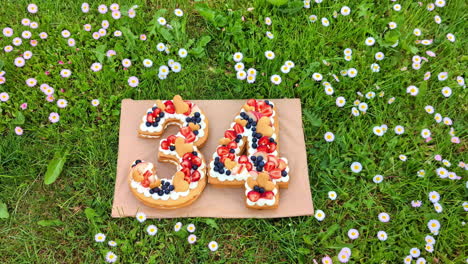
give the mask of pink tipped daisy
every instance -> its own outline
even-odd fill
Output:
[[[60,117],[58,113],[54,112],[52,112],[52,114],[51,112],[49,116],[49,120],[51,123],[55,123],[59,121],[60,119]]]

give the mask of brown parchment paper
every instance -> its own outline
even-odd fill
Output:
[[[305,144],[302,123],[300,99],[272,99],[276,103],[280,126],[279,140],[280,156],[288,158],[290,169],[290,181],[288,189],[280,189],[280,201],[278,209],[268,210],[258,210],[245,208],[244,188],[217,188],[208,184],[201,196],[191,206],[170,210],[164,210],[147,207],[134,197],[129,188],[127,180],[130,166],[134,160],[141,159],[155,163],[159,178],[169,178],[175,173],[176,169],[174,165],[157,161],[157,154],[160,139],[144,139],[137,137],[137,128],[143,115],[149,107],[153,106],[155,100],[140,100],[124,99],[121,106],[121,110],[117,172],[112,212],[112,217],[134,217],[137,212],[142,211],[150,218],[203,217],[230,218],[274,218],[307,215],[314,215],[308,172]],[[193,100],[204,112],[209,120],[209,137],[206,143],[201,149],[208,163],[217,147],[218,142],[246,100]],[[167,129],[162,138],[175,134],[178,130],[177,126],[172,126]]]

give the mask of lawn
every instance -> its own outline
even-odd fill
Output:
[[[338,256],[346,256],[350,263],[402,263],[410,253],[422,263],[463,263],[467,261],[467,164],[467,99],[464,81],[467,71],[467,3],[461,0],[438,1],[432,12],[428,1],[311,1],[309,9],[303,1],[293,1],[278,7],[264,0],[244,1],[114,1],[120,5],[121,19],[97,12],[102,3],[109,8],[113,1],[91,2],[89,13],[82,13],[80,1],[37,0],[38,13],[28,13],[28,1],[3,0],[0,7],[0,72],[0,122],[0,258],[2,263],[105,263],[107,251],[115,252],[120,263],[314,263],[329,255],[338,264]],[[236,220],[193,218],[163,220],[149,219],[140,224],[135,218],[115,219],[110,218],[116,171],[120,106],[121,99],[170,99],[176,94],[193,99],[301,98],[309,173],[315,209],[327,216],[285,218],[270,220],[252,219]],[[242,52],[245,69],[254,68],[258,71],[253,84],[239,78],[233,57],[236,52]],[[49,162],[66,156],[63,171],[55,182],[46,185],[44,180]],[[168,64],[170,59],[180,63],[182,71],[159,77],[159,66]],[[196,227],[197,242],[189,245],[185,226],[192,222]],[[97,41],[92,34],[103,27],[102,20],[108,20],[109,27]],[[151,237],[145,230],[149,224],[157,225],[158,233]],[[32,54],[22,67],[15,66],[15,58],[28,56]],[[138,87],[131,87],[127,81],[133,75],[139,79]],[[216,241],[220,247],[212,253],[207,246],[210,241]],[[107,235],[104,243],[95,242],[97,232]],[[282,71],[282,65],[290,59],[296,66]],[[363,170],[353,173],[352,162],[359,162]],[[439,221],[440,229],[429,228],[431,219]],[[323,136],[328,132],[333,132],[334,140],[328,143]],[[391,221],[380,221],[378,215],[387,212]],[[175,233],[174,226],[179,220],[184,225],[181,231]],[[153,67],[143,67],[143,59],[152,59]],[[122,59],[131,59],[132,66],[124,69]],[[184,59],[177,54],[182,47],[189,52]],[[100,63],[102,69],[96,72],[91,69],[92,63]],[[273,83],[270,78],[276,74],[282,78],[279,84]],[[130,18],[127,12],[135,5],[136,17]],[[348,233],[351,228],[360,232],[357,239]],[[265,51],[274,51],[274,60],[266,58]],[[175,8],[183,9],[183,17],[175,16]],[[22,45],[13,45],[15,36],[22,39]],[[158,43],[164,43],[168,50],[158,51]],[[64,68],[71,71],[70,77],[62,77]],[[329,191],[337,192],[336,199],[329,199]],[[33,87],[26,81],[31,78],[38,82]],[[12,37],[4,31],[8,27],[14,30]],[[377,236],[379,231],[385,231],[387,239]],[[167,25],[160,25],[159,16],[167,20]],[[116,248],[106,244],[110,240],[117,242]],[[47,39],[40,39],[40,32],[47,32]],[[85,24],[91,24],[91,32],[84,30]],[[409,251],[418,248],[421,255]],[[113,36],[118,29],[123,36]],[[347,102],[341,106],[340,97]]]

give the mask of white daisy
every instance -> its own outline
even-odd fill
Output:
[[[373,182],[376,183],[381,183],[383,180],[383,176],[381,175],[377,175],[373,177]]]
[[[99,233],[95,235],[95,241],[101,243],[99,242],[104,242],[106,238],[106,237],[103,233]]]
[[[189,224],[187,227],[187,231],[191,232],[189,233],[194,233],[196,229],[194,224]]]
[[[382,212],[383,213],[379,213],[378,217],[379,221],[383,222],[384,223],[385,223],[390,221],[390,217],[388,213]]]
[[[375,43],[375,39],[373,37],[369,37],[365,40],[365,44],[368,46],[373,46]]]
[[[421,136],[425,139],[429,138],[431,135],[431,131],[428,129],[422,129],[421,134]]]
[[[317,210],[315,213],[315,218],[319,221],[323,221],[326,216],[324,212],[321,210]]]
[[[355,78],[353,77],[357,76],[358,72],[355,68],[350,68],[349,70],[348,68],[347,75],[351,78]]]
[[[280,76],[275,74],[276,75],[272,75],[270,79],[273,84],[278,85],[282,82],[282,80]]]
[[[378,231],[377,236],[377,238],[381,241],[386,241],[388,237],[387,233],[384,231]]]
[[[187,239],[190,244],[192,244],[196,242],[197,238],[195,234],[190,234]]]
[[[243,54],[239,52],[236,52],[235,54],[234,52],[233,59],[235,62],[239,62],[242,61],[243,57]]]
[[[146,230],[147,232],[150,236],[154,236],[157,233],[158,229],[155,225],[149,225]]]
[[[336,100],[336,105],[339,107],[343,107],[346,103],[346,99],[344,97],[340,96],[341,97],[337,97]]]
[[[275,57],[275,53],[272,51],[266,51],[265,53],[265,57],[270,60],[274,59]]]
[[[116,254],[111,251],[109,251],[108,253],[107,251],[106,257],[106,261],[109,263],[113,263],[117,261],[118,257]]]
[[[418,258],[420,255],[420,250],[417,248],[414,248],[410,249],[410,255],[414,258]]]
[[[146,219],[146,214],[143,212],[138,212],[136,215],[136,219],[141,223],[143,223]]]
[[[335,138],[334,134],[331,132],[326,132],[324,136],[324,139],[328,142],[333,142]]]
[[[352,172],[357,173],[361,172],[363,167],[362,167],[361,163],[357,162],[353,162],[350,167],[352,171]]]
[[[355,229],[350,229],[348,232],[348,237],[353,240],[357,239],[359,236],[359,231]]]
[[[452,91],[451,88],[446,86],[447,87],[443,87],[441,91],[442,95],[447,98],[451,96],[452,95]]]
[[[186,49],[181,48],[180,50],[179,48],[178,55],[182,58],[183,58],[187,57],[188,53]]]
[[[337,195],[335,191],[329,191],[328,194],[329,199],[331,200],[335,200],[337,197]]]
[[[210,243],[209,241],[208,247],[210,250],[214,252],[215,251],[218,249],[218,243],[215,241],[211,241]]]
[[[177,222],[174,227],[174,231],[176,232],[180,231],[180,230],[182,227],[182,223],[181,222]]]

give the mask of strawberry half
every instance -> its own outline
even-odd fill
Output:
[[[233,140],[235,139],[237,135],[235,131],[233,130],[226,130],[224,136],[225,137],[231,139],[229,140]]]
[[[262,195],[261,193],[261,198],[267,199],[271,199],[270,200],[274,198],[275,196],[273,192],[271,191],[268,191],[264,192]]]
[[[190,143],[194,141],[195,141],[196,137],[196,136],[193,132],[189,132],[191,133],[186,136],[185,143]]]
[[[269,161],[265,164],[264,169],[264,170],[269,171],[270,171],[276,168],[276,166],[274,162],[270,161]]]
[[[259,194],[261,193],[251,190],[253,191],[248,192],[247,196],[250,201],[255,202],[259,200],[261,195]]]
[[[172,101],[167,101],[164,103],[166,107],[165,106],[165,111],[170,114],[174,114],[175,112],[175,107]]]
[[[272,179],[280,179],[282,177],[281,172],[282,171],[278,169],[274,169],[270,171],[269,170],[269,174]]]
[[[234,128],[235,132],[238,134],[242,134],[244,132],[244,128],[240,124],[236,123],[233,128]]]
[[[273,153],[276,149],[277,146],[276,143],[272,142],[269,142],[268,147],[268,153]]]
[[[168,140],[170,144],[174,144],[177,137],[174,135],[169,136],[167,139]]]
[[[160,108],[156,108],[153,112],[153,116],[156,117],[158,117],[161,112],[161,109]]]
[[[192,172],[191,178],[191,182],[195,182],[200,180],[201,176],[200,172],[197,170],[196,170]]]
[[[192,167],[192,163],[188,160],[184,160],[181,162],[181,166],[184,168],[190,168]]]
[[[232,141],[226,146],[230,149],[237,149],[238,146],[236,142],[234,141]]]
[[[148,122],[152,123],[153,121],[153,114],[152,113],[148,113],[147,116],[147,122]]]
[[[279,159],[278,169],[282,171],[282,170],[286,169],[287,165],[287,164],[283,159]]]
[[[161,142],[161,148],[165,150],[168,150],[170,145],[171,144],[167,141],[169,140],[164,140],[162,141]]]
[[[249,161],[248,157],[245,155],[241,155],[238,160],[238,163],[243,164],[248,163]]]
[[[258,141],[258,145],[264,146],[269,144],[270,143],[269,141],[269,137],[265,136],[261,137]]]
[[[229,149],[228,148],[224,146],[220,146],[219,148],[218,146],[217,152],[218,156],[222,157],[223,156],[227,155],[229,153]]]
[[[197,156],[192,156],[192,157],[191,161],[193,165],[200,166],[201,166],[202,162],[201,158]]]
[[[254,99],[250,99],[247,101],[247,105],[251,106],[256,107],[257,103],[258,102]]]
[[[180,129],[180,133],[185,137],[187,137],[192,131],[190,127],[186,126],[187,127],[181,127]]]

